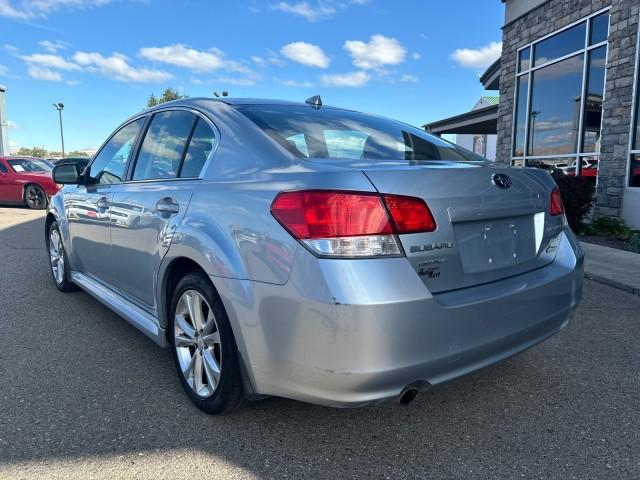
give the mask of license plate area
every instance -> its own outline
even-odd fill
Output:
[[[516,217],[458,223],[454,225],[454,231],[462,265],[464,272],[471,273],[500,269],[520,264],[535,259],[535,228],[532,214]]]

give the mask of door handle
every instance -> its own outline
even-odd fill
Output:
[[[179,205],[173,198],[168,197],[166,198],[160,199],[156,205],[156,210],[161,213],[168,214],[177,214],[179,211]]]
[[[110,204],[107,198],[105,197],[101,197],[98,201],[96,205],[96,207],[100,210],[104,211],[108,209],[110,205]]]

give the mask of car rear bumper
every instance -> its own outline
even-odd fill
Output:
[[[562,236],[555,261],[545,267],[514,277],[478,286],[435,295],[431,295],[405,258],[377,260],[318,260],[302,248],[298,250],[290,279],[286,285],[274,285],[248,281],[213,278],[227,309],[249,379],[256,393],[286,397],[329,406],[357,406],[397,397],[407,385],[425,386],[439,384],[514,355],[542,341],[563,328],[580,301],[583,277],[582,252],[572,233],[567,231]]]

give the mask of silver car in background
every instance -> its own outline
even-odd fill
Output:
[[[546,171],[499,166],[414,127],[380,117],[323,106],[319,98],[303,103],[228,98],[222,99],[186,99],[164,104],[130,118],[113,133],[81,175],[73,164],[55,166],[55,181],[67,185],[51,200],[46,219],[46,241],[55,285],[64,292],[80,286],[160,344],[172,348],[180,381],[191,400],[205,412],[217,414],[231,411],[249,398],[270,394],[329,406],[359,406],[394,398],[408,404],[420,390],[445,382],[521,352],[563,329],[581,299],[583,253],[566,223],[558,188]]]

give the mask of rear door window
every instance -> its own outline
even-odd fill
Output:
[[[202,118],[198,118],[197,123],[190,140],[179,175],[182,178],[198,177],[215,146],[215,134],[212,128]]]
[[[193,131],[198,117],[190,112],[178,110],[155,113],[146,134],[136,161],[132,180],[172,179],[177,177],[183,159],[185,155],[189,138]]]

